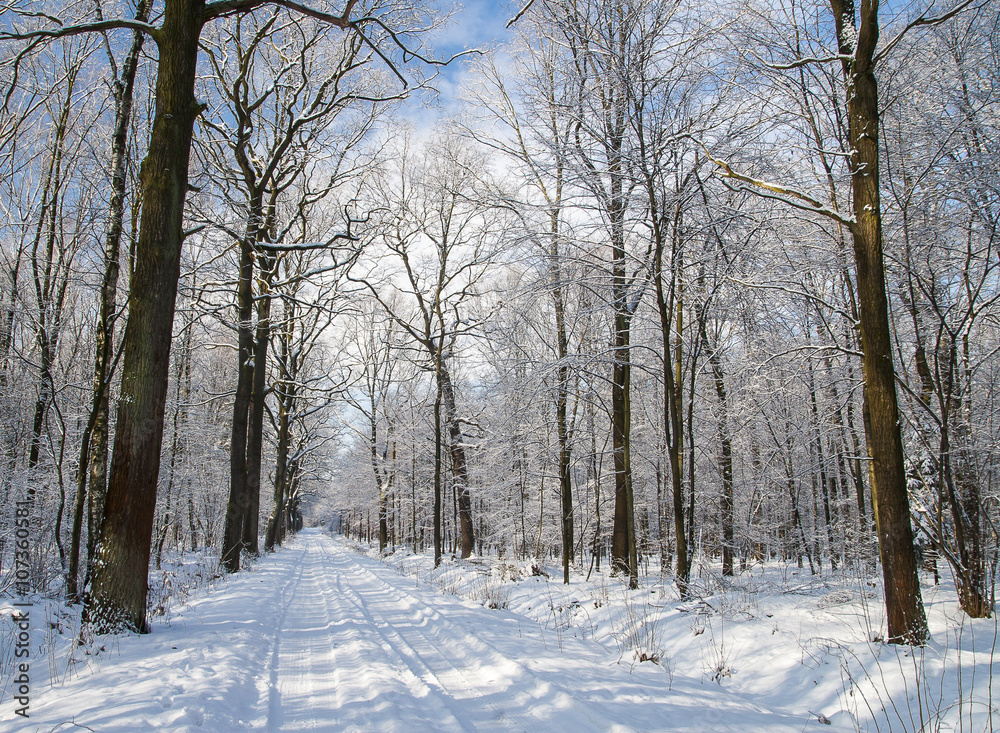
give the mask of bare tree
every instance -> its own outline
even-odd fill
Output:
[[[836,34],[837,52],[824,58],[800,58],[779,68],[791,69],[818,64],[840,63],[844,84],[843,112],[847,121],[848,151],[847,165],[851,184],[853,216],[848,217],[805,192],[740,174],[724,161],[714,160],[722,174],[771,193],[793,206],[832,219],[850,232],[854,251],[860,337],[866,393],[865,421],[868,449],[872,459],[870,472],[876,511],[876,525],[884,580],[889,642],[918,645],[925,643],[928,633],[919,584],[908,498],[885,275],[879,157],[880,108],[876,67],[908,31],[919,26],[940,24],[970,3],[962,3],[938,18],[922,13],[879,50],[878,2],[863,0],[858,8],[852,0],[829,0]]]
[[[458,339],[479,329],[480,319],[467,312],[480,291],[502,228],[497,208],[490,207],[482,180],[484,161],[454,136],[443,136],[427,145],[421,154],[405,143],[399,152],[400,166],[371,198],[385,207],[385,217],[379,226],[379,236],[386,250],[375,260],[356,270],[351,278],[365,284],[384,310],[423,351],[428,369],[434,372],[437,392],[435,403],[435,562],[441,562],[441,433],[447,428],[449,456],[454,478],[461,529],[461,555],[468,558],[475,547],[467,458],[450,363],[455,356]],[[378,270],[391,263],[393,274],[376,276]]]
[[[87,576],[91,573],[98,543],[106,493],[109,426],[109,389],[114,370],[114,329],[118,307],[117,298],[120,267],[120,245],[123,232],[128,179],[129,128],[131,123],[136,80],[145,34],[135,30],[131,44],[119,70],[106,33],[103,38],[112,74],[112,92],[115,111],[111,144],[111,194],[105,242],[104,265],[96,338],[93,402],[81,445],[69,567],[67,573],[67,598],[74,603],[78,598],[79,557],[85,504],[87,511]],[[148,20],[151,2],[140,0],[136,8],[136,19],[144,22]]]
[[[997,308],[998,267],[994,256],[998,229],[996,187],[987,173],[977,171],[986,154],[982,140],[990,136],[988,117],[991,63],[979,24],[990,27],[990,15],[978,19],[971,13],[926,38],[912,41],[902,52],[931,51],[936,70],[929,88],[910,77],[924,78],[920,68],[903,67],[892,83],[912,90],[882,116],[887,157],[888,227],[901,243],[897,295],[907,316],[897,328],[899,355],[909,386],[904,412],[917,430],[908,466],[920,533],[929,541],[928,552],[943,557],[954,572],[961,609],[974,618],[989,617],[988,538],[983,449],[975,415],[981,397],[978,374],[992,353],[976,345],[991,341],[984,321]],[[951,109],[963,110],[954,118]]]
[[[114,448],[101,535],[103,543],[95,566],[87,611],[88,621],[103,632],[122,628],[145,631],[147,577],[169,367],[169,353],[184,227],[184,204],[188,188],[188,166],[194,122],[203,109],[194,96],[200,38],[205,24],[218,18],[244,13],[265,5],[282,5],[359,37],[399,75],[389,54],[397,47],[410,57],[424,58],[407,47],[405,12],[358,6],[357,0],[347,0],[340,15],[284,0],[167,0],[159,25],[127,18],[81,20],[44,15],[11,4],[5,7],[6,30],[0,38],[26,41],[25,55],[50,39],[121,29],[145,32],[158,46],[155,118],[141,175],[143,204],[129,299],[129,314],[124,336],[121,396],[117,411]]]
[[[277,7],[265,16],[241,16],[203,42],[213,73],[213,82],[225,104],[222,109],[204,117],[204,124],[217,139],[206,153],[211,159],[224,197],[229,198],[241,223],[226,228],[240,248],[237,300],[238,365],[231,443],[231,494],[223,543],[222,563],[232,572],[238,570],[241,550],[257,555],[266,376],[272,294],[280,242],[286,229],[302,213],[293,206],[280,206],[286,197],[298,197],[303,206],[317,204],[352,172],[344,162],[364,139],[386,100],[376,75],[369,68],[371,55],[360,36],[354,35],[331,42],[322,24],[296,17]],[[321,158],[325,164],[325,175],[309,175],[319,170]]]
[[[558,465],[563,581],[568,584],[576,545],[572,472],[573,438],[576,412],[572,398],[574,390],[569,317],[570,271],[574,257],[566,214],[576,119],[568,111],[578,106],[579,84],[560,67],[561,48],[556,42],[545,37],[545,28],[533,25],[525,30],[517,46],[526,59],[517,62],[516,86],[511,88],[509,69],[501,69],[491,61],[484,62],[480,70],[483,86],[472,100],[484,122],[500,121],[504,132],[486,135],[473,127],[469,131],[472,136],[516,161],[527,188],[523,200],[512,204],[522,220],[526,238],[538,249],[534,255],[543,257],[545,276],[544,287],[551,299],[554,324],[553,345],[556,372],[554,406],[558,447]]]
[[[293,226],[285,236],[305,245],[298,250],[291,241],[286,250],[276,253],[270,297],[280,304],[281,310],[268,335],[274,343],[276,375],[268,389],[276,398],[277,408],[268,410],[274,432],[276,458],[273,486],[273,503],[265,532],[265,551],[282,542],[291,525],[301,483],[302,452],[314,448],[308,442],[312,432],[304,426],[312,415],[323,415],[331,402],[343,392],[345,386],[323,368],[323,340],[342,306],[341,289],[345,273],[358,251],[350,241],[345,247],[327,249],[311,246],[315,241],[340,236],[340,220],[333,216],[323,216],[321,212],[331,203],[323,198],[313,199],[308,195],[297,202]]]
[[[390,407],[401,343],[398,324],[379,310],[374,300],[362,305],[352,322],[349,341],[356,349],[356,382],[347,392],[346,399],[364,418],[364,430],[358,429],[359,435],[367,446],[370,464],[378,496],[378,539],[380,551],[385,551],[389,541],[389,503],[395,475],[395,437],[393,430],[394,415]]]

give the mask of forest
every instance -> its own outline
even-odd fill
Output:
[[[97,632],[149,629],[148,577],[166,558],[208,550],[226,573],[236,573],[304,526],[325,526],[390,552],[433,553],[433,565],[483,556],[551,564],[565,583],[605,569],[632,587],[654,572],[688,600],[708,575],[725,581],[756,567],[790,563],[815,577],[851,571],[875,579],[886,614],[885,641],[918,646],[929,640],[920,583],[953,582],[961,613],[974,620],[994,614],[1000,516],[1000,356],[1000,4],[978,0],[879,3],[875,0],[536,0],[497,10],[510,22],[494,43],[468,50],[442,42],[452,8],[406,0],[96,0],[4,1],[0,7],[0,248],[0,593],[14,594],[17,501],[31,501],[30,593],[81,608]]]

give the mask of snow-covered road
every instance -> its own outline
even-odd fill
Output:
[[[254,571],[240,574],[188,606],[148,636],[123,638],[59,686],[33,693],[30,722],[11,723],[9,706],[3,705],[0,730],[73,730],[75,725],[102,732],[155,730],[178,731],[533,731],[774,731],[831,730],[808,719],[770,710],[678,669],[672,677],[660,665],[619,663],[617,650],[540,628],[536,623],[507,611],[488,609],[419,585],[318,531],[305,531],[287,548],[262,560]],[[64,674],[66,659],[52,660]]]

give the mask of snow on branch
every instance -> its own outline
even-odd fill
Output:
[[[121,18],[67,25],[63,24],[57,19],[46,16],[58,25],[53,28],[40,28],[32,30],[20,31],[10,30],[0,31],[0,40],[47,40],[119,29],[129,29],[150,35],[154,40],[158,39],[159,31],[156,27],[149,24],[135,19]]]
[[[535,0],[529,0],[514,17],[510,20],[506,24],[505,28],[510,29],[532,6]]]
[[[852,57],[848,55],[836,55],[825,57],[803,57],[791,62],[782,64],[769,62],[765,60],[757,53],[750,51],[749,53],[760,63],[764,66],[772,70],[781,71],[791,70],[814,64],[823,64],[837,62],[850,61]]]
[[[855,225],[854,219],[843,216],[840,212],[830,208],[818,200],[798,190],[775,183],[751,177],[735,171],[726,161],[713,157],[708,151],[703,144],[699,143],[708,159],[719,169],[724,177],[733,179],[771,193],[758,193],[762,196],[784,202],[792,207],[822,215],[852,229]]]
[[[974,0],[964,0],[949,11],[940,16],[932,17],[927,17],[930,7],[909,23],[895,36],[874,56],[874,62],[878,63],[888,56],[892,49],[913,29],[922,26],[932,26],[941,24],[953,18],[972,4]]]
[[[351,19],[350,15],[358,0],[348,0],[343,12],[339,15],[325,11],[295,0],[216,0],[205,5],[204,16],[206,20],[255,9],[263,5],[276,5],[342,29],[354,32],[374,54],[378,56],[406,88],[410,85],[397,65],[365,31],[366,26],[375,26],[382,30],[402,53],[404,64],[413,58],[430,66],[446,66],[459,57],[473,53],[479,53],[479,50],[467,50],[453,55],[446,60],[434,59],[420,53],[409,46],[399,33],[392,29],[379,17],[371,15]]]

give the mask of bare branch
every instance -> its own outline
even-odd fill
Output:
[[[125,18],[107,20],[62,26],[55,28],[41,29],[20,32],[8,31],[0,32],[0,41],[7,40],[21,40],[54,39],[119,29],[127,29],[148,34],[159,43],[159,29],[149,24],[138,20]]]
[[[506,24],[505,28],[509,29],[531,8],[534,3],[534,0],[529,0],[516,15]]]
[[[830,208],[818,200],[798,190],[774,183],[754,178],[735,171],[728,163],[712,156],[707,150],[703,144],[699,143],[703,149],[707,158],[719,168],[724,176],[772,193],[778,196],[769,196],[765,194],[758,194],[768,198],[774,198],[798,209],[822,215],[839,223],[852,230],[855,225],[855,220],[845,217],[837,211]]]
[[[943,15],[930,18],[926,15],[930,8],[926,10],[914,20],[909,23],[878,52],[872,61],[877,64],[887,57],[893,48],[913,29],[922,26],[931,26],[938,25],[947,21],[954,17],[971,5],[974,0],[964,0]]]
[[[344,12],[340,15],[322,11],[292,0],[217,0],[206,4],[203,13],[203,19],[207,21],[236,13],[246,12],[268,4],[280,6],[346,30],[351,29],[357,21],[350,21],[350,12],[356,4],[356,0],[348,0]]]
[[[826,57],[804,57],[786,64],[777,64],[766,61],[757,53],[750,51],[750,54],[756,58],[760,63],[770,69],[780,71],[791,70],[815,64],[823,64],[837,62],[850,61],[852,57],[844,55],[837,55]]]
[[[445,66],[461,56],[481,52],[477,50],[468,50],[453,55],[446,60],[432,59],[410,48],[401,36],[377,16],[367,16],[351,19],[350,14],[358,0],[348,0],[342,14],[338,15],[320,10],[295,0],[217,0],[205,6],[203,17],[205,21],[236,13],[245,12],[267,4],[279,6],[345,30],[350,30],[356,33],[362,40],[386,65],[406,88],[410,85],[396,64],[364,30],[366,25],[374,25],[383,30],[402,53],[404,63],[412,58],[432,66]]]
[[[38,18],[43,18],[61,26],[63,25],[63,21],[56,17],[47,13],[39,11],[35,11],[17,10],[17,14],[23,17]]]

